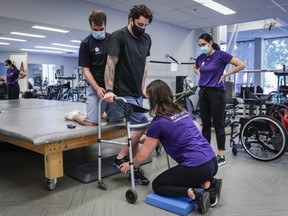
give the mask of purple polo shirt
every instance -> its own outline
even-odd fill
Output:
[[[233,57],[233,56],[226,52],[219,50],[215,50],[215,51],[212,55],[208,57],[206,54],[202,54],[197,57],[196,61],[196,65],[200,70],[200,76],[198,84],[199,87],[211,87],[216,88],[220,90],[225,90],[224,83],[222,82],[218,84],[219,81],[225,69],[226,65],[230,62]]]
[[[147,131],[146,136],[152,138],[159,139],[164,148],[166,153],[172,157],[178,164],[190,167],[198,166],[207,162],[214,158],[215,154],[209,143],[207,141],[201,134],[194,123],[190,115],[186,111],[168,118],[158,117],[154,117]]]

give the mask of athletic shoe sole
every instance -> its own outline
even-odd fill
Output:
[[[198,211],[202,214],[204,214],[209,210],[210,204],[210,198],[209,191],[208,193],[207,191],[203,193],[201,197],[199,197]]]

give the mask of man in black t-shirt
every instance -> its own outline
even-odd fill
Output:
[[[85,79],[87,80],[88,86],[86,90],[87,99],[86,104],[86,114],[80,114],[80,111],[76,110],[66,114],[65,117],[66,120],[74,120],[80,124],[90,126],[94,126],[98,124],[98,106],[99,100],[104,96],[105,92],[104,74],[107,57],[108,45],[108,41],[110,37],[110,33],[106,33],[106,15],[103,11],[99,10],[93,10],[89,17],[89,21],[91,29],[91,34],[86,37],[81,43],[79,53],[79,64],[82,68]],[[104,101],[102,109],[103,112],[106,107],[107,103]]]
[[[105,79],[106,93],[104,97],[107,102],[109,102],[108,117],[109,121],[116,121],[123,117],[123,113],[124,107],[122,101],[113,102],[113,98],[116,96],[124,97],[128,102],[139,106],[143,106],[143,97],[146,98],[145,87],[145,81],[147,73],[147,65],[146,58],[150,55],[151,39],[149,35],[145,31],[147,25],[151,23],[153,19],[153,15],[149,8],[144,5],[135,5],[130,11],[128,18],[128,25],[125,27],[114,32],[110,37],[107,61],[105,72]],[[146,129],[145,127],[132,131],[133,158],[138,152],[138,144],[139,140],[144,133]],[[118,168],[123,162],[127,162],[128,146],[124,146],[115,159],[113,165]],[[147,123],[148,121],[147,117],[142,113],[133,112],[131,119],[131,124],[136,124]],[[138,168],[134,171],[136,183],[144,185],[149,184],[149,180],[143,175],[143,171]]]

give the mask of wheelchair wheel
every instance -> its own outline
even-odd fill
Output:
[[[287,139],[288,141],[287,133],[281,123],[277,119],[267,115],[262,115],[256,116],[250,118],[243,126],[240,132],[240,137],[241,143],[245,151],[252,157],[258,160],[263,161],[271,161],[277,159],[282,156],[285,152],[287,148]]]

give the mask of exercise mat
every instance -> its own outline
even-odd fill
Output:
[[[88,183],[99,180],[98,179],[98,160],[94,160],[83,164],[78,165],[69,169],[66,174],[70,177],[75,179],[83,183]],[[119,170],[113,166],[113,162],[116,156],[117,155],[113,155],[102,159],[101,164],[102,162],[101,174],[102,172],[102,178],[103,178],[120,173],[120,170]],[[152,162],[152,158],[147,159],[142,165],[145,164]]]

